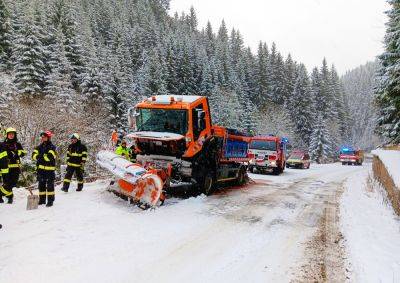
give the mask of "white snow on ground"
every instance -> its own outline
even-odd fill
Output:
[[[372,187],[367,185],[367,178],[369,173],[364,171],[349,178],[345,185],[346,189],[342,199],[341,208],[341,224],[346,243],[347,250],[350,257],[349,260],[353,268],[354,282],[400,282],[400,224],[399,220],[395,215],[391,207],[384,198],[384,191],[376,182]]]
[[[27,192],[16,189],[16,202],[12,205],[0,204],[0,223],[4,225],[0,232],[0,283],[39,282],[237,282],[289,282],[296,274],[296,269],[303,256],[304,245],[318,228],[318,220],[322,212],[324,196],[339,185],[341,181],[355,173],[366,169],[360,166],[314,165],[310,170],[289,169],[282,176],[260,175],[250,175],[257,183],[246,187],[227,190],[210,197],[201,196],[184,200],[168,199],[166,205],[153,211],[143,211],[105,191],[107,181],[87,184],[83,192],[75,192],[72,187],[68,195],[57,190],[55,206],[51,208],[41,207],[37,210],[25,211]]]
[[[400,151],[394,150],[388,150],[378,149],[380,150],[376,150],[372,151],[372,154],[377,155],[384,164],[392,178],[397,188],[400,188]]]

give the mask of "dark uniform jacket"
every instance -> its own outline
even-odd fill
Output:
[[[67,153],[67,165],[73,167],[80,167],[86,162],[87,158],[87,147],[79,141],[76,141],[78,142],[69,145]]]
[[[12,169],[13,168],[20,168],[21,166],[21,162],[20,158],[22,158],[26,153],[21,144],[15,139],[12,140],[6,139],[0,146],[3,150],[7,152],[8,166],[8,168]]]
[[[42,143],[34,149],[32,156],[32,159],[36,161],[37,163],[37,169],[40,170],[51,171],[55,171],[56,167],[56,148],[52,143],[51,141],[47,141]]]
[[[4,144],[0,144],[0,176],[9,173],[8,162],[8,153],[6,149],[3,145]]]

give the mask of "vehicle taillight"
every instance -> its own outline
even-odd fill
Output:
[[[275,155],[269,155],[268,158],[268,160],[276,160],[277,158],[277,156]]]
[[[248,153],[248,158],[254,158],[255,156],[255,154],[253,153]]]

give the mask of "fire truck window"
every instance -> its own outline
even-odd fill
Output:
[[[200,105],[193,109],[192,112],[192,119],[194,139],[196,140],[198,139],[200,134],[206,127],[205,118],[205,113],[202,111],[204,111],[203,104],[200,104]]]

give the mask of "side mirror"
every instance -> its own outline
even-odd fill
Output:
[[[137,131],[137,128],[136,119],[140,114],[135,107],[131,107],[133,108],[129,108],[128,113],[128,124],[129,128],[134,129],[132,130]]]

